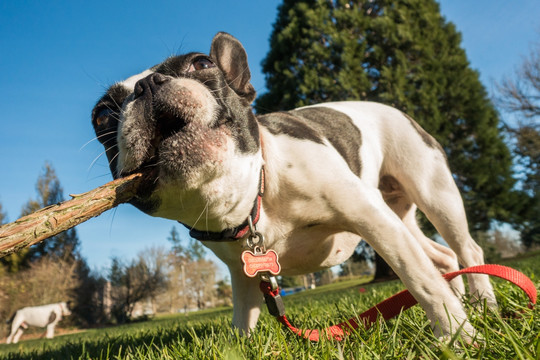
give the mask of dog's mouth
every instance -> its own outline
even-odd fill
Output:
[[[158,106],[154,111],[154,116],[156,124],[156,128],[155,135],[153,142],[152,142],[155,147],[157,147],[161,141],[166,139],[179,133],[184,129],[188,122],[188,120],[184,117],[179,115],[177,111],[170,106]]]
[[[144,91],[137,92],[131,102],[125,105],[122,122],[119,131],[119,157],[118,166],[119,172],[123,175],[155,167],[159,169],[159,182],[180,182],[187,183],[200,173],[207,173],[210,167],[219,165],[216,161],[223,158],[226,144],[231,133],[218,124],[221,114],[218,103],[210,91],[197,81],[188,79],[171,79],[166,81],[160,77],[154,75],[140,80]]]
[[[184,117],[178,115],[172,106],[160,105],[155,108],[152,113],[152,119],[146,121],[149,123],[154,123],[155,127],[147,148],[145,152],[145,157],[137,168],[122,172],[122,177],[136,172],[151,173],[157,176],[159,166],[164,164],[160,159],[160,150],[162,150],[164,143],[172,143],[174,138],[179,138],[183,136],[182,132],[185,128],[188,122]]]
[[[152,120],[147,119],[144,123],[148,126],[153,126],[151,133],[141,154],[139,165],[132,168],[126,167],[122,175],[126,175],[136,172],[151,172],[161,181],[174,181],[185,182],[196,173],[202,172],[218,165],[225,154],[227,139],[231,136],[230,131],[226,126],[217,124],[213,126],[199,121],[195,121],[183,114],[174,106],[159,105],[155,107],[152,113]],[[128,157],[137,153],[127,152]],[[141,145],[140,139],[133,142]]]

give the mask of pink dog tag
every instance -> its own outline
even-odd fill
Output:
[[[269,250],[265,253],[254,253],[251,251],[247,250],[242,253],[241,259],[244,265],[243,269],[245,273],[248,277],[254,277],[260,272],[268,272],[274,275],[278,275],[280,271],[280,265],[278,261],[278,256],[276,252],[272,250]]]

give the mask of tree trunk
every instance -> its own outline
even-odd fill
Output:
[[[75,195],[70,195],[72,199],[55,205],[49,206],[0,227],[0,258],[46,239],[99,215],[105,211],[115,207],[120,204],[127,202],[134,197],[146,178],[143,174],[137,173],[110,182],[86,193]]]
[[[375,253],[375,264],[376,268],[374,277],[373,282],[377,282],[390,280],[399,278],[397,276],[392,269],[384,260],[378,253]]]

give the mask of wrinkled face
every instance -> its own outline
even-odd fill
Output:
[[[249,83],[249,71],[244,50],[238,41],[227,34],[219,34],[214,38],[210,55],[195,53],[172,57],[162,63],[112,86],[93,108],[92,120],[95,131],[106,152],[112,174],[116,178],[138,171],[151,172],[156,177],[155,188],[149,190],[147,198],[136,200],[134,204],[144,211],[152,213],[158,200],[152,193],[161,191],[168,186],[189,190],[196,189],[206,182],[222,175],[234,158],[253,156],[259,149],[258,127],[250,106],[255,94],[253,88]]]

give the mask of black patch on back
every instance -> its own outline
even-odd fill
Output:
[[[57,317],[56,313],[54,311],[52,312],[51,313],[49,317],[49,324],[55,321]]]
[[[275,112],[277,113],[272,113],[258,117],[259,122],[270,131],[274,135],[282,134],[301,140],[308,140],[319,144],[323,144],[323,136],[303,118],[293,115],[289,112]]]
[[[286,112],[273,113],[258,117],[259,122],[269,130],[273,135],[283,134],[301,140],[308,140],[323,145],[326,138],[345,160],[353,173],[360,177],[361,171],[361,167],[360,150],[362,139],[360,130],[353,124],[352,119],[345,114],[334,109],[323,107],[312,107]]]
[[[319,130],[328,140],[346,161],[352,171],[360,177],[361,169],[360,148],[362,143],[362,135],[358,127],[355,126],[351,118],[345,114],[334,109],[323,107],[313,107],[291,111],[309,120],[313,126]]]
[[[425,144],[434,149],[436,149],[440,151],[443,155],[445,159],[447,159],[446,154],[443,148],[438,141],[421,127],[413,118],[408,115],[404,113],[403,114],[410,122],[413,127],[421,137]]]

